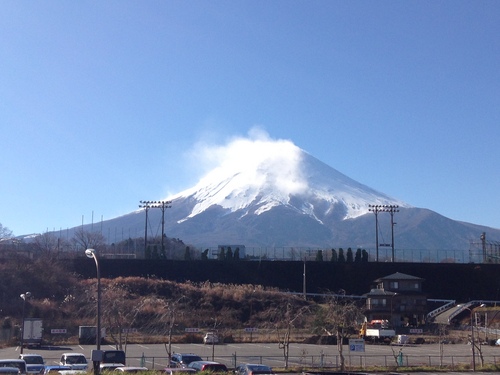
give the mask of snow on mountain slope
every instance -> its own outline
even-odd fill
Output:
[[[396,204],[402,207],[410,207],[408,204],[385,195],[353,180],[318,160],[289,141],[283,140],[276,141],[264,140],[252,141],[241,139],[233,143],[217,166],[210,171],[193,187],[167,199],[172,200],[190,198],[196,202],[191,212],[185,217],[178,221],[180,223],[201,213],[215,205],[219,206],[231,212],[241,210],[241,216],[251,213],[259,215],[281,205],[293,207],[300,212],[312,216],[321,222],[321,217],[330,215],[332,210],[343,210],[342,219],[354,218],[367,213],[369,204]]]

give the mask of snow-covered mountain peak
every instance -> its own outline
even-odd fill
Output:
[[[355,181],[323,163],[287,140],[272,141],[267,139],[255,140],[241,139],[232,143],[230,147],[225,148],[218,164],[211,170],[193,187],[169,198],[171,200],[187,198],[196,202],[190,214],[182,221],[195,216],[212,206],[217,205],[231,212],[242,210],[242,215],[246,215],[250,210],[255,214],[260,214],[280,205],[284,205],[308,215],[314,216],[318,213],[316,206],[321,206],[321,216],[329,214],[333,210],[342,208],[342,218],[351,218],[359,216],[368,212],[368,204],[396,204],[409,207],[404,202],[400,202]]]

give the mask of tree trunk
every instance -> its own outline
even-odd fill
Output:
[[[340,330],[338,330],[337,333],[337,345],[339,354],[340,362],[340,371],[345,371],[345,359],[343,353],[343,343],[342,336]]]

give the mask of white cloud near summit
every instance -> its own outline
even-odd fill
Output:
[[[307,182],[300,171],[301,149],[288,140],[274,140],[270,138],[269,134],[260,128],[254,127],[249,132],[247,137],[235,137],[231,139],[225,145],[213,145],[198,143],[190,153],[192,163],[206,170],[196,186],[205,186],[215,182],[230,179],[236,179],[240,188],[253,186],[256,188],[271,185],[286,197],[290,194],[299,194],[307,190]]]

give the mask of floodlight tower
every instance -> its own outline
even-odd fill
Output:
[[[379,260],[379,248],[378,229],[378,214],[381,210],[382,206],[380,205],[369,205],[369,211],[374,213],[375,214],[375,218],[376,238],[375,237],[376,243],[376,262],[380,261]]]
[[[165,211],[167,208],[171,208],[172,201],[140,201],[141,205],[138,207],[145,208],[146,214],[146,218],[145,241],[145,252],[147,247],[147,230],[148,210],[151,208],[160,208],[162,212],[162,228],[161,245],[163,255],[164,253],[164,241],[165,233],[164,229],[165,221]]]
[[[376,223],[376,260],[378,263],[379,257],[379,251],[378,228],[378,213],[383,212],[389,212],[391,216],[391,243],[392,255],[391,262],[394,262],[395,257],[394,236],[394,213],[399,212],[399,205],[369,205],[369,211],[375,213]]]
[[[391,243],[392,253],[392,257],[391,261],[394,262],[395,258],[395,254],[394,235],[394,225],[396,224],[394,221],[394,213],[399,212],[399,206],[395,205],[388,205],[387,208],[387,212],[389,212],[391,216]]]
[[[146,254],[147,248],[147,241],[148,223],[148,212],[150,208],[150,202],[148,201],[140,201],[141,204],[139,206],[140,208],[144,208],[146,216],[145,224],[144,247],[145,254]]]

